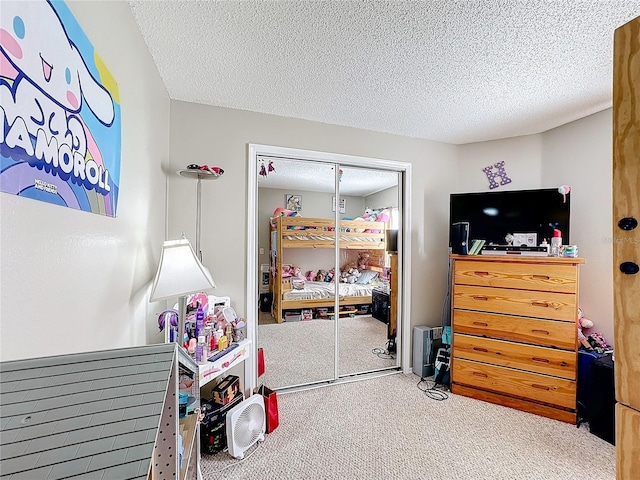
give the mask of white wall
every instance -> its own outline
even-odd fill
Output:
[[[398,194],[399,190],[397,186],[393,186],[376,193],[369,196],[365,197],[365,205],[374,208],[397,207],[399,206],[399,201]]]
[[[482,171],[483,167],[501,160],[505,161],[506,171],[513,182],[495,190],[516,190],[534,188],[551,188],[566,184],[571,186],[571,243],[578,245],[579,255],[586,259],[586,264],[580,267],[580,304],[586,315],[595,325],[593,330],[603,333],[609,343],[613,343],[612,218],[611,170],[612,166],[612,122],[610,109],[540,134],[465,145],[459,147],[457,192],[489,191],[487,176]]]
[[[467,144],[458,147],[458,172],[456,192],[475,192],[490,191],[488,178],[482,169],[501,161],[505,161],[505,171],[512,182],[494,189],[494,191],[505,190],[518,190],[540,188],[541,178],[541,148],[542,142],[540,134],[524,136],[492,141]]]
[[[234,308],[240,316],[245,316],[246,259],[247,149],[249,143],[272,145],[409,162],[413,163],[412,208],[412,290],[411,321],[413,325],[439,325],[447,278],[448,193],[454,188],[455,177],[456,147],[440,143],[264,114],[171,101],[171,170],[177,170],[189,163],[197,162],[221,166],[226,171],[219,180],[203,185],[203,214],[202,245],[205,263],[212,271],[218,287],[216,294],[231,296]],[[175,175],[170,177],[169,206],[170,236],[174,237],[185,231],[190,239],[195,235],[195,184]]]
[[[153,323],[153,309],[148,302],[148,283],[154,278],[165,229],[165,192],[169,129],[169,99],[161,79],[136,26],[127,2],[69,2],[69,6],[118,83],[122,108],[122,141],[121,182],[117,218],[111,218],[1,193],[0,198],[1,251],[0,360],[7,360],[136,345],[161,340]]]
[[[565,184],[571,185],[571,243],[578,245],[580,256],[585,258],[586,263],[580,267],[580,293],[579,302],[586,316],[594,322],[593,331],[601,332],[609,343],[613,344],[613,259],[612,230],[613,226],[612,209],[612,110],[608,109],[557,128],[543,134],[542,151],[542,186],[549,187]]]

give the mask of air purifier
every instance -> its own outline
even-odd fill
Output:
[[[435,372],[434,364],[432,358],[436,356],[431,354],[434,347],[434,341],[442,338],[443,327],[416,326],[413,330],[413,373],[423,378],[433,376]]]

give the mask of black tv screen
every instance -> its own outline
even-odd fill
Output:
[[[538,246],[545,239],[550,243],[554,228],[560,230],[563,244],[568,244],[570,236],[570,193],[563,196],[556,188],[548,189],[450,194],[450,225],[459,222],[469,222],[469,240],[485,240],[487,244],[506,245],[505,237],[509,234],[520,234],[535,233]]]

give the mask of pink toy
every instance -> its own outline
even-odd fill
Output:
[[[577,324],[578,334],[578,340],[581,344],[583,346],[588,350],[592,350],[592,346],[591,346],[583,332],[583,329],[588,329],[593,327],[593,322],[584,316],[584,313],[580,307],[578,310],[578,320]]]
[[[567,185],[563,185],[559,187],[558,188],[558,192],[563,195],[563,203],[566,203],[566,195],[571,191],[571,187]]]
[[[377,217],[377,221],[380,222],[388,222],[390,218],[389,211],[388,209],[383,209],[378,215]]]
[[[293,276],[293,272],[292,267],[291,265],[283,265],[282,268],[282,278],[287,278]]]
[[[300,267],[294,265],[292,268],[292,275],[293,277],[298,278],[302,280],[306,280],[305,274],[304,276],[302,273]]]

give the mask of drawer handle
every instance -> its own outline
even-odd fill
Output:
[[[488,326],[488,323],[485,322],[475,321],[474,320],[473,325],[474,325],[486,327]]]
[[[479,300],[486,301],[488,300],[488,297],[479,295],[472,295],[471,298],[475,300]]]
[[[489,351],[485,348],[477,347],[473,347],[473,350],[479,352],[487,353]]]
[[[535,388],[548,391],[549,389],[550,391],[550,387],[543,385],[536,384],[532,384],[532,387]]]
[[[550,332],[545,330],[535,329],[531,329],[532,333],[534,333],[546,335],[550,335]]]
[[[547,364],[551,363],[550,362],[550,360],[545,358],[536,357],[532,357],[532,361],[535,362]]]
[[[489,273],[485,271],[474,271],[474,275],[483,277],[484,276],[489,276]]]
[[[546,308],[550,307],[550,304],[546,302],[536,301],[531,302],[531,305],[542,307],[546,307]]]
[[[472,372],[472,375],[475,376],[483,378],[488,378],[488,375],[483,373],[477,372]]]
[[[545,275],[533,275],[532,277],[533,279],[546,280],[550,280],[550,277]]]

